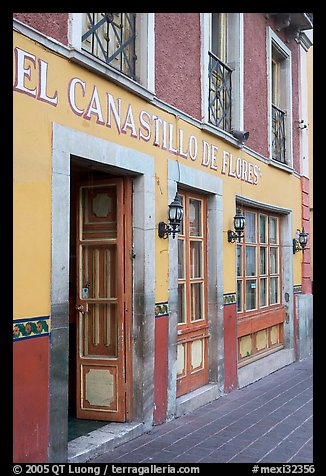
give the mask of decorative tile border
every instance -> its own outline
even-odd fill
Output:
[[[168,303],[167,301],[165,302],[155,303],[155,318],[163,317],[165,316],[169,316],[169,312]]]
[[[24,339],[33,338],[46,335],[49,335],[50,331],[50,320],[49,316],[42,316],[34,318],[15,320],[13,323],[13,340],[16,341]]]
[[[294,285],[293,288],[293,293],[295,293],[293,294],[302,293],[302,285]]]
[[[223,295],[223,302],[224,306],[234,304],[236,303],[236,293],[228,293]]]

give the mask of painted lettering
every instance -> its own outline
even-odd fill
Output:
[[[153,145],[158,146],[159,146],[159,127],[162,123],[162,119],[155,115],[153,115],[152,117],[152,121],[153,119],[155,125],[155,129],[154,140]]]
[[[116,104],[113,97],[110,93],[107,93],[107,121],[106,125],[111,128],[111,112],[112,112],[117,129],[120,134],[121,128],[121,98],[117,98],[117,106]]]
[[[210,146],[208,142],[204,140],[202,140],[202,146],[203,144],[202,153],[202,160],[201,165],[208,167],[210,160]]]
[[[217,167],[216,162],[217,158],[218,146],[212,145],[212,156],[211,161],[210,168],[214,170],[217,170]]]
[[[40,59],[38,60],[39,66],[39,85],[37,99],[48,103],[54,106],[58,105],[58,93],[59,92],[55,91],[53,96],[52,97],[48,96],[47,91],[47,81],[48,63]]]
[[[229,168],[228,175],[232,177],[235,177],[236,176],[234,171],[232,170],[233,168],[233,156],[230,152],[229,157]]]
[[[102,125],[105,123],[104,120],[101,108],[97,87],[95,86],[94,85],[92,95],[87,109],[83,117],[88,120],[90,120],[91,116],[91,114],[93,114],[97,117],[96,122]]]
[[[183,138],[184,140],[183,133],[183,129],[180,128],[179,131],[179,146],[178,155],[180,155],[182,157],[187,158],[188,156],[188,149],[187,151],[183,151]]]
[[[241,180],[246,181],[247,181],[247,172],[248,164],[246,160],[244,159],[242,159],[242,173]]]
[[[76,86],[77,84],[81,86],[82,91],[82,95],[84,98],[85,94],[85,90],[86,86],[85,82],[84,82],[78,78],[72,78],[70,81],[68,88],[68,101],[70,106],[72,110],[76,115],[81,116],[84,114],[84,109],[77,108],[75,96],[76,91]]]
[[[131,104],[129,104],[128,107],[126,116],[124,124],[122,127],[121,132],[126,133],[126,129],[130,129],[131,131],[131,136],[136,137],[137,137],[137,135],[135,123]]]
[[[26,80],[31,81],[31,64],[33,65],[33,69],[37,68],[36,67],[36,56],[29,53],[16,47],[14,51],[15,51],[16,68],[16,76],[14,86],[14,90],[24,93],[28,95],[36,98],[37,94],[36,88],[30,88],[25,84]],[[27,62],[32,63],[27,67]]]
[[[198,157],[198,138],[194,134],[187,136],[182,128],[178,128],[179,121],[170,123],[156,115],[142,109],[135,119],[131,103],[125,105],[122,98],[116,98],[110,92],[104,92],[95,85],[89,85],[79,77],[74,77],[69,80],[67,93],[70,109],[76,115],[90,121],[93,115],[96,119],[96,124],[105,125],[110,129],[115,125],[117,133],[130,133],[130,137],[148,142],[182,158],[196,161]],[[15,59],[15,76],[13,88],[14,90],[54,106],[59,104],[59,93],[57,89],[52,89],[49,80],[50,65],[42,59],[38,58],[33,54],[16,47],[14,51]],[[238,179],[252,185],[257,185],[262,174],[260,166],[240,157],[234,158],[232,153],[226,150],[220,151],[218,146],[202,139],[199,153],[202,167],[215,171],[220,170],[221,174]]]
[[[229,154],[227,151],[223,150],[223,152],[222,167],[221,172],[222,174],[226,174],[226,168],[228,164],[228,160]]]
[[[192,134],[189,138],[189,155],[191,159],[191,160],[195,161],[197,159],[198,145],[196,137],[193,135]]]
[[[139,138],[145,141],[149,141],[151,137],[150,115],[147,111],[142,110],[139,115],[139,121],[141,126],[147,133],[147,135],[146,135],[143,133],[141,128],[139,130]],[[145,116],[146,117],[148,122],[147,123],[144,117]]]
[[[174,146],[173,148],[173,137],[174,133],[173,128],[173,124],[169,123],[169,149],[168,147],[169,152],[174,153],[172,154],[177,154],[178,151],[177,150]]]

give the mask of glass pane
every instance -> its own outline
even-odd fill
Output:
[[[278,243],[277,224],[277,219],[273,217],[270,217],[269,222],[269,235],[270,243],[272,244],[276,244]]]
[[[201,201],[194,199],[190,199],[189,202],[189,234],[192,236],[202,236],[201,210]]]
[[[260,281],[260,307],[268,306],[267,305],[267,278],[261,278]]]
[[[272,277],[270,280],[270,304],[275,304],[279,302],[279,296],[278,285],[279,281],[278,277]]]
[[[84,187],[81,188],[82,212],[80,227],[81,225],[81,236],[82,240],[114,239],[117,237],[117,213],[116,190],[116,186],[104,186],[102,187],[95,187],[91,189]]]
[[[185,277],[185,271],[184,252],[184,240],[180,239],[178,241],[178,278],[181,279]]]
[[[267,247],[260,247],[260,275],[263,275],[267,274]]]
[[[236,264],[237,276],[242,276],[242,247],[241,245],[237,245],[236,250]]]
[[[191,286],[191,309],[190,307],[191,316],[190,314],[191,321],[199,320],[204,318],[203,313],[202,289],[203,283],[192,283]]]
[[[278,248],[272,247],[270,249],[270,272],[271,274],[275,274],[278,273]]]
[[[255,276],[256,274],[256,247],[250,246],[246,246],[246,276]]]
[[[260,215],[260,243],[267,243],[267,235],[266,231],[267,217],[264,215]]]
[[[243,303],[243,297],[242,292],[243,294],[242,287],[242,281],[237,281],[237,296],[236,294],[237,302],[237,312],[241,312],[242,311]]]
[[[180,231],[179,235],[184,235],[184,212],[183,215],[182,220],[180,226]],[[178,192],[178,195],[180,199],[180,201],[184,209],[184,198],[182,194],[181,196]]]
[[[256,308],[256,279],[251,279],[246,281],[246,310],[251,310]]]
[[[193,278],[198,278],[203,276],[202,263],[202,242],[192,241],[190,241],[190,277]]]
[[[185,288],[184,284],[179,284],[178,287],[178,323],[185,323]]]
[[[256,241],[256,237],[255,218],[255,214],[251,212],[245,211],[245,224],[246,242],[249,243],[255,243]]]

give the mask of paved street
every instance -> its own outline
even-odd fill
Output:
[[[296,362],[248,386],[225,395],[189,414],[155,427],[149,432],[102,455],[88,463],[253,463],[313,463],[313,418],[312,357],[300,362]]]

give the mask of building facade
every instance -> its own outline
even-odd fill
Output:
[[[65,462],[69,459],[68,417],[129,425],[138,422],[143,431],[260,378],[312,352],[311,183],[312,148],[309,133],[313,125],[309,102],[311,95],[311,47],[312,13],[15,13],[14,18],[13,84],[14,154],[14,462]],[[182,221],[176,235],[168,234],[168,211],[175,198],[182,206]],[[241,236],[235,234],[236,216],[246,219]],[[305,234],[309,233],[304,251],[295,245]]]

